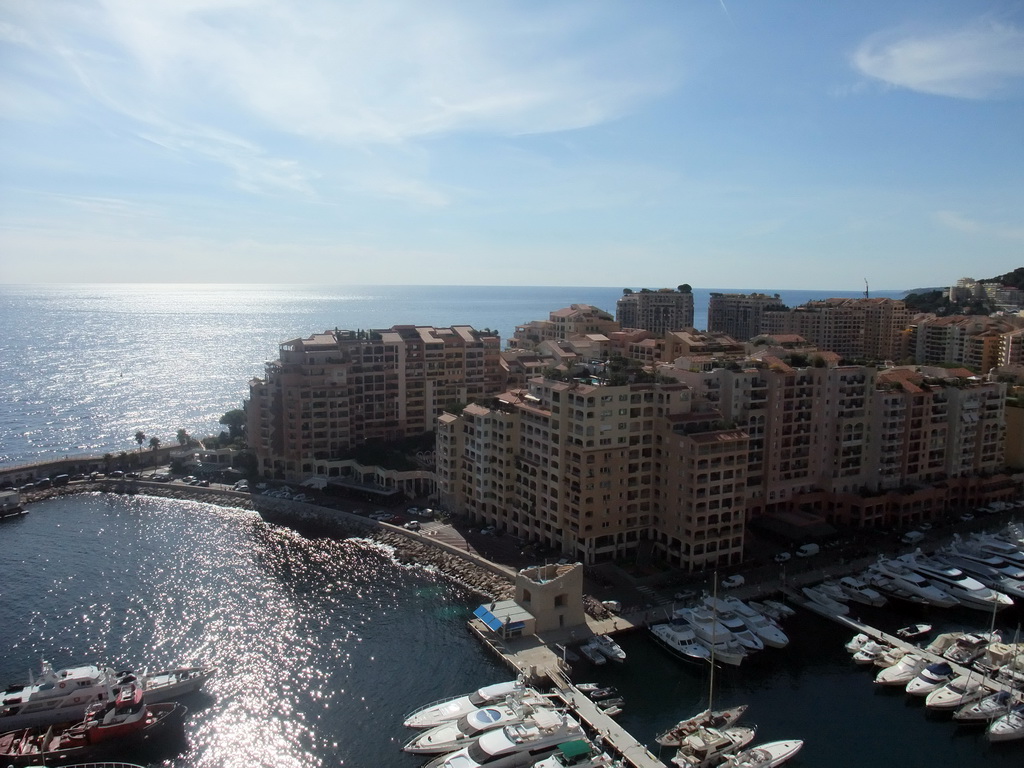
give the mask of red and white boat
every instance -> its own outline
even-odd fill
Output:
[[[112,701],[96,703],[87,709],[84,720],[70,725],[29,728],[12,731],[0,735],[0,765],[24,766],[86,758],[116,752],[151,738],[164,730],[171,722],[180,721],[188,710],[183,705],[176,703],[146,705],[142,688],[132,684],[123,687]]]

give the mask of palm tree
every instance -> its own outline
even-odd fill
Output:
[[[160,439],[156,436],[152,436],[149,441],[150,448],[154,451],[160,447],[161,443]]]

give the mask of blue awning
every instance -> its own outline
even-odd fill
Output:
[[[503,625],[501,621],[488,609],[486,605],[480,605],[474,612],[475,616],[483,621],[491,630],[496,632],[500,631]]]

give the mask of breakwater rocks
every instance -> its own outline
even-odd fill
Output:
[[[229,507],[256,510],[266,521],[316,533],[327,532],[332,535],[367,537],[392,549],[396,561],[404,564],[430,567],[473,593],[491,600],[510,599],[514,594],[512,576],[493,564],[473,555],[459,553],[437,542],[387,529],[366,518],[317,505],[251,496],[247,493],[204,487],[130,480],[100,480],[74,483],[70,485],[32,491],[23,494],[23,504],[27,505],[50,498],[81,493],[98,492],[125,494],[143,494],[156,497],[198,501]]]
[[[394,551],[396,560],[401,563],[432,567],[457,583],[474,593],[492,600],[500,600],[511,599],[514,595],[514,586],[508,575],[496,572],[484,566],[432,543],[423,540],[413,539],[397,532],[381,530],[372,535],[373,540],[391,547]]]

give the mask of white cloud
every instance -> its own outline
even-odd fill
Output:
[[[89,36],[123,52],[122,61],[102,72],[91,71],[109,89],[147,101],[171,99],[184,108],[201,109],[205,99],[220,108],[237,108],[284,133],[343,142],[391,142],[458,131],[482,131],[504,134],[548,132],[589,126],[619,116],[639,102],[672,86],[673,77],[663,55],[676,46],[669,35],[656,30],[596,29],[607,6],[586,4],[550,7],[545,4],[497,3],[470,5],[419,2],[355,3],[307,0],[300,4],[278,0],[146,0],[105,0]]]
[[[873,35],[863,42],[852,56],[852,63],[861,73],[891,85],[931,94],[961,98],[980,99],[997,97],[1019,91],[1024,72],[1024,32],[1010,25],[985,21],[954,31],[930,34],[912,34],[890,31]]]
[[[1024,241],[1024,227],[1011,227],[974,220],[954,211],[944,210],[935,212],[934,219],[950,229],[960,232],[1004,239]]]

